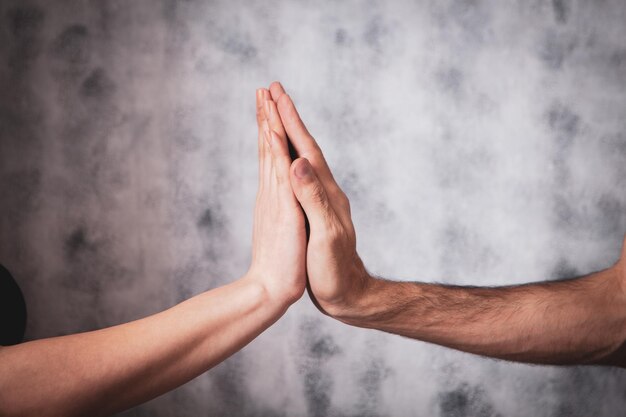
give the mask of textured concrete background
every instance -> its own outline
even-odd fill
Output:
[[[615,262],[626,225],[626,3],[621,0],[583,1],[277,1],[57,1],[3,0],[0,5],[0,260],[18,277],[30,310],[29,339],[89,330],[130,320],[164,309],[194,294],[238,278],[248,266],[256,174],[254,89],[279,78],[287,86],[352,201],[361,254],[370,271],[387,277],[479,285],[509,284],[582,275]],[[278,323],[236,356],[179,389],[128,412],[124,416],[617,416],[626,410],[626,373],[613,369],[535,367],[493,361],[373,331],[350,328],[318,314],[306,296]]]

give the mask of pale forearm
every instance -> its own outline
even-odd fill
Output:
[[[31,342],[0,349],[0,416],[43,416],[106,415],[146,401],[180,385],[212,367],[244,346],[279,318],[302,294],[306,285],[306,240],[305,219],[288,181],[291,161],[287,139],[276,106],[267,89],[258,89],[256,98],[259,154],[259,187],[255,208],[251,265],[245,277],[229,285],[204,293],[161,313],[133,322],[97,331]]]
[[[287,308],[286,304],[268,302],[269,296],[263,286],[254,281],[245,278],[231,284],[199,295],[161,313],[129,323],[92,332],[30,342],[0,350],[0,400],[2,415],[106,415],[146,401],[180,385],[204,372],[245,345],[280,317]]]
[[[368,289],[353,307],[336,312],[335,316],[341,320],[357,326],[377,329],[473,353],[510,360],[534,363],[569,364],[578,363],[604,363],[623,366],[623,354],[618,351],[626,339],[626,300],[614,267],[576,280],[495,288],[460,287],[431,284],[396,282],[373,279]]]

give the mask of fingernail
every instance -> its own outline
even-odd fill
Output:
[[[301,179],[307,178],[311,173],[311,169],[310,165],[307,160],[302,160],[296,167],[294,172],[296,176],[297,177]]]
[[[263,97],[263,93],[261,88],[259,88],[256,90],[256,94],[257,100],[261,100]]]

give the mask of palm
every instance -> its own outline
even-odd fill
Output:
[[[289,182],[289,172],[290,160],[286,135],[274,104],[268,90],[258,90],[257,95],[257,119],[259,131],[259,189],[256,202],[253,238],[253,258],[250,270],[253,276],[262,281],[271,294],[291,302],[300,297],[306,284],[306,266],[304,261],[306,253],[306,238],[303,213],[291,189]]]

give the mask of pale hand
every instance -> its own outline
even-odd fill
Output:
[[[289,154],[286,135],[279,118],[275,103],[271,99],[269,91],[265,89],[258,89],[256,98],[257,112],[259,159],[259,184],[254,217],[252,262],[246,278],[261,282],[273,300],[283,304],[287,307],[301,297],[306,284],[305,256],[306,252],[306,235],[302,210],[291,189],[289,181],[289,172],[291,161]]]

